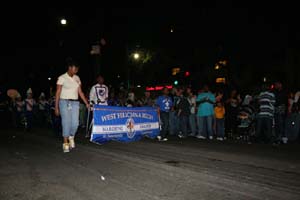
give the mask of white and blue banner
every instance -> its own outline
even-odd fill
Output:
[[[96,105],[94,108],[94,122],[92,130],[92,134],[90,140],[97,143],[104,143],[112,140],[124,142],[128,142],[135,141],[139,140],[144,137],[154,138],[158,136],[160,131],[159,126],[159,120],[157,111],[155,108],[141,107],[133,108],[104,106]]]

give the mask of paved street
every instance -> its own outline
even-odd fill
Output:
[[[90,200],[99,199],[158,200],[170,199],[175,200],[228,199],[286,199],[300,199],[300,166],[299,145],[292,144],[284,146],[274,147],[267,145],[250,145],[227,141],[223,143],[215,141],[201,141],[191,138],[181,140],[173,138],[169,142],[163,143],[146,139],[139,142],[125,144],[113,142],[105,145],[96,145],[85,140],[81,133],[78,137],[77,148],[68,154],[62,153],[60,140],[52,136],[50,131],[39,129],[30,133],[26,133],[9,130],[0,130],[0,199],[33,200],[51,200],[55,199],[64,200]]]

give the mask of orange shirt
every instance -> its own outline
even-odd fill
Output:
[[[225,116],[225,110],[224,106],[218,107],[219,106],[215,107],[214,112],[215,110],[215,117],[218,119],[223,119]]]

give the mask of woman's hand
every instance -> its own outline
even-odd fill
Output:
[[[90,103],[89,105],[87,102],[86,107],[88,110],[89,112],[91,108]]]
[[[59,109],[57,108],[55,108],[55,115],[58,116],[60,115]]]

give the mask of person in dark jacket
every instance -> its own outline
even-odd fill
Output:
[[[178,95],[179,99],[177,105],[177,110],[178,108],[177,115],[179,119],[180,131],[180,132],[178,136],[181,138],[186,138],[188,133],[188,126],[189,122],[190,108],[191,106],[187,98],[183,94],[184,90],[183,88],[179,88],[178,91]]]

